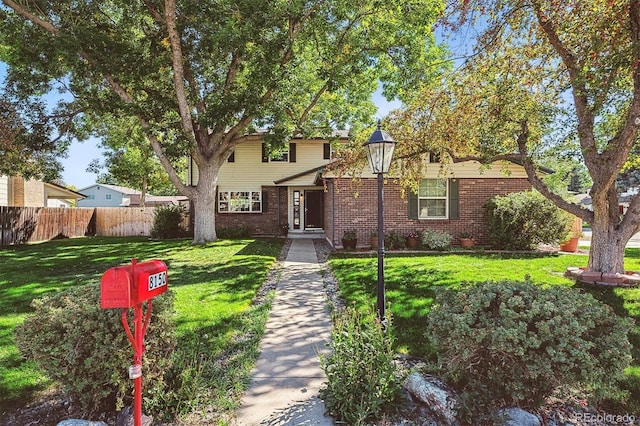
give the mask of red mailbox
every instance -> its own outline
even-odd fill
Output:
[[[111,268],[104,273],[101,279],[101,308],[129,308],[159,295],[167,291],[167,266],[160,260],[152,260],[145,262],[137,263],[134,259],[131,265],[121,266]]]
[[[133,259],[130,265],[110,268],[103,275],[100,282],[101,290],[100,304],[102,309],[113,308],[122,308],[121,321],[134,351],[133,364],[129,369],[129,376],[134,382],[134,426],[141,426],[142,406],[142,358],[144,350],[143,340],[151,317],[152,303],[151,299],[167,291],[168,285],[166,264],[158,259],[140,263]],[[130,307],[134,307],[134,333],[130,329],[127,317],[127,313]],[[146,300],[147,304],[146,312],[143,318],[143,304]]]

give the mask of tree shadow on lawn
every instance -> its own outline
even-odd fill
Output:
[[[385,274],[385,288],[387,308],[392,313],[392,322],[396,338],[395,346],[399,351],[418,356],[431,356],[433,352],[425,337],[426,316],[430,310],[439,289],[456,285],[453,274],[432,268],[423,270],[420,277],[415,277],[415,271],[402,267],[396,267]],[[358,305],[374,304],[377,297],[377,275],[368,268],[364,268],[358,272],[353,271],[348,281],[356,283],[348,286],[342,286],[340,290],[341,296],[346,300],[354,300]]]

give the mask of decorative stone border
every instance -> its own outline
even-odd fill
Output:
[[[626,271],[625,274],[615,273],[605,273],[588,270],[587,268],[575,267],[568,267],[565,276],[584,283],[610,287],[635,287],[640,285],[640,274],[632,271]]]

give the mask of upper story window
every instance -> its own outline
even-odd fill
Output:
[[[105,194],[105,200],[112,200],[112,194]]]
[[[275,153],[269,156],[269,161],[272,162],[289,162],[289,151],[287,150],[288,151],[283,151],[279,153]]]
[[[289,143],[288,148],[278,153],[268,154],[265,144],[262,144],[262,162],[288,162],[292,163],[296,162],[296,143]]]
[[[421,219],[431,219],[435,218],[440,219],[448,217],[448,187],[446,179],[424,179],[420,182],[418,194],[418,217]]]

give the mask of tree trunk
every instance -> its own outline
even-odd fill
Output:
[[[590,270],[606,273],[624,273],[624,251],[627,239],[621,238],[619,231],[594,224],[592,228],[592,236],[589,256],[588,267]]]
[[[196,196],[192,198],[194,213],[194,244],[201,244],[217,240],[215,224],[216,200],[216,191],[219,168],[216,164],[204,163],[199,169],[199,178],[196,192]]]
[[[615,186],[611,185],[606,191],[592,191],[593,220],[591,221],[592,235],[588,265],[590,270],[606,273],[624,273],[624,249],[631,235],[628,231],[628,223],[621,223],[618,202],[618,195]],[[595,183],[599,176],[594,176]],[[600,181],[604,180],[601,176]]]

